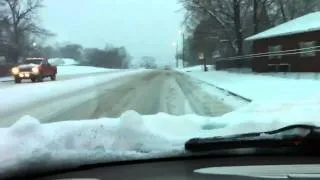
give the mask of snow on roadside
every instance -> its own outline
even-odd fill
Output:
[[[86,74],[95,73],[112,72],[121,71],[118,69],[111,69],[95,67],[87,66],[76,66],[71,65],[67,66],[57,66],[58,76],[73,75],[77,75]]]
[[[63,66],[74,65],[78,65],[79,63],[80,62],[73,59],[67,58],[50,58],[52,59],[48,59],[48,62],[51,64],[58,66]]]
[[[79,61],[73,59],[67,58],[52,58],[48,60],[49,62],[50,63],[56,66],[57,66],[59,76],[70,75],[86,74],[91,73],[108,72],[115,71],[119,71],[119,69],[113,69],[103,68],[88,66],[77,66],[80,64]]]
[[[203,72],[200,66],[191,67],[190,71],[188,68],[179,70],[181,72],[183,72],[199,80],[203,81],[207,83],[212,84],[230,91],[246,98],[253,100],[277,101],[284,100],[297,99],[295,100],[303,99],[307,96],[315,96],[319,95],[320,82],[315,80],[309,80],[305,79],[303,80],[287,79],[254,74],[244,74],[234,73],[223,71],[213,71]]]
[[[0,80],[0,82],[13,81],[13,78],[11,77],[1,77]]]
[[[38,120],[28,116],[22,118],[9,128],[0,128],[0,136],[4,138],[0,143],[0,177],[7,174],[12,175],[16,173],[21,173],[26,170],[39,172],[46,169],[67,168],[103,162],[156,158],[188,155],[184,150],[184,143],[189,139],[195,137],[207,137],[227,135],[238,133],[243,133],[274,130],[289,125],[298,123],[305,124],[320,125],[320,100],[310,99],[305,99],[304,101],[298,102],[294,101],[276,104],[272,103],[268,104],[264,102],[254,102],[233,112],[224,115],[220,117],[201,117],[196,115],[174,116],[163,113],[152,115],[142,116],[133,111],[126,112],[119,118],[104,118],[93,120],[71,121],[67,121],[45,124],[40,124]]]
[[[188,81],[190,81],[191,84],[198,86],[198,89],[200,89],[204,92],[213,96],[214,97],[218,98],[219,101],[235,109],[242,107],[248,103],[250,103],[249,102],[245,100],[238,97],[236,97],[227,92],[223,91],[222,91],[213,85],[204,81],[202,81],[196,78],[190,78],[187,74],[183,74]]]

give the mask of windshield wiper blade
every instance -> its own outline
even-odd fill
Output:
[[[320,127],[309,125],[301,125],[299,124],[285,127],[277,130],[264,132],[254,133],[241,134],[229,136],[216,137],[208,138],[195,138],[191,139],[185,143],[185,149],[190,152],[205,152],[219,150],[237,149],[244,148],[288,148],[311,147],[320,146]]]

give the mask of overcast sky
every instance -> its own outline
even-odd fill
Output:
[[[183,12],[181,12],[181,6],[177,4],[177,0],[64,0],[45,0],[44,2],[46,7],[41,11],[41,17],[44,27],[54,32],[58,36],[54,39],[58,42],[65,42],[78,43],[86,47],[95,47],[102,48],[108,43],[118,46],[125,46],[131,55],[137,58],[146,55],[155,57],[159,63],[167,62],[174,63],[175,48],[172,47],[172,42],[176,41],[183,17]]]

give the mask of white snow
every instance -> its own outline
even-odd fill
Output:
[[[1,77],[0,80],[0,82],[12,81],[14,79],[11,77]]]
[[[308,79],[290,79],[254,74],[244,74],[222,71],[216,71],[212,70],[207,72],[203,72],[200,66],[190,68],[192,69],[190,71],[189,69],[179,70],[199,80],[203,81],[207,83],[212,84],[230,91],[237,94],[241,96],[252,100],[269,101],[273,101],[288,100],[292,99],[299,100],[308,97],[316,96],[320,94],[319,90],[320,86],[320,81]]]
[[[94,73],[98,73],[119,71],[119,69],[111,69],[95,67],[87,66],[76,66],[70,65],[68,66],[57,66],[58,76],[73,75],[87,74]]]
[[[274,104],[256,103],[252,103],[240,109],[220,117],[201,117],[196,115],[174,116],[162,113],[154,115],[142,116],[133,111],[126,112],[119,118],[112,119],[108,118],[103,118],[95,120],[67,121],[48,124],[40,124],[38,120],[28,116],[23,117],[11,127],[0,129],[0,135],[3,139],[0,143],[0,177],[7,175],[24,172],[24,170],[41,172],[43,170],[50,170],[62,168],[69,168],[81,165],[93,164],[101,162],[107,162],[140,159],[156,158],[187,155],[184,149],[184,144],[188,139],[196,137],[207,137],[272,130],[296,123],[320,125],[320,100],[307,99],[302,102],[290,102]]]
[[[317,12],[311,13],[292,20],[262,32],[250,37],[246,38],[246,40],[255,40],[268,38],[295,34],[320,30],[320,23],[319,21],[320,17],[320,13],[319,11]]]
[[[318,125],[320,112],[320,93],[318,90],[320,87],[320,81],[307,79],[290,79],[279,77],[272,77],[264,75],[252,74],[245,74],[222,71],[213,71],[203,72],[202,67],[199,66],[183,69],[178,70],[207,84],[211,84],[219,87],[253,101],[251,103],[221,117],[215,118],[215,122],[228,122],[229,126],[233,124],[244,123],[246,126],[230,132],[234,133],[240,131],[246,131],[251,128],[262,130],[267,127],[263,125],[271,125],[276,127],[303,122],[310,124],[314,123]]]
[[[73,59],[67,58],[50,58],[52,59],[48,59],[48,62],[51,64],[58,66],[63,66],[74,65],[78,65],[79,63],[79,62]]]
[[[35,104],[44,104],[41,102],[49,101],[53,99],[56,101],[60,100],[59,96],[66,95],[75,95],[79,92],[84,91],[90,88],[94,87],[98,87],[105,84],[111,80],[122,77],[144,72],[148,70],[134,70],[128,71],[106,74],[97,75],[68,80],[51,82],[47,82],[32,84],[22,84],[1,89],[0,90],[0,117],[10,114],[18,109],[21,111],[27,108],[31,107]],[[88,97],[96,94],[96,91],[89,91]],[[60,106],[58,106],[54,109],[50,108],[52,112],[59,109]],[[64,104],[68,106],[68,103]]]
[[[317,91],[320,87],[320,83],[312,80],[292,80],[258,75],[231,73],[220,71],[203,72],[199,66],[188,69],[178,70],[208,84],[213,84],[253,100],[254,101],[234,111],[219,117],[201,117],[196,115],[174,116],[162,113],[152,115],[142,116],[133,111],[126,112],[119,118],[104,118],[93,120],[67,121],[45,124],[41,124],[38,120],[28,116],[23,117],[9,128],[0,128],[0,135],[3,139],[0,143],[0,177],[9,174],[20,173],[26,170],[30,171],[35,170],[39,172],[43,169],[53,169],[105,162],[166,157],[188,155],[184,150],[184,143],[189,139],[195,137],[207,137],[229,135],[233,134],[273,130],[292,124],[303,124],[320,125],[320,95]],[[36,102],[38,98],[48,98],[39,94],[55,96],[70,90],[69,94],[86,86],[103,83],[122,74],[127,77],[131,73],[138,73],[146,70],[109,74],[108,76],[102,75],[98,78],[90,79],[74,80],[67,82],[69,89],[63,88],[54,82],[48,89],[42,84],[37,84],[38,87],[5,102],[0,101],[0,106],[10,111],[10,106],[21,106],[14,103],[19,101],[19,97]],[[17,86],[9,93],[16,94],[26,88]],[[8,90],[4,97],[9,96]],[[1,94],[6,92],[0,90]]]

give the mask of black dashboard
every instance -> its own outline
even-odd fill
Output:
[[[216,157],[211,156],[209,157],[189,158],[179,159],[172,159],[152,161],[125,162],[83,167],[72,171],[59,172],[59,173],[30,178],[29,179],[43,180],[62,179],[80,179],[119,180],[144,180],[148,179],[153,180],[158,180],[162,179],[167,180],[210,180],[215,179],[228,180],[265,179],[320,179],[320,156],[226,156]]]

